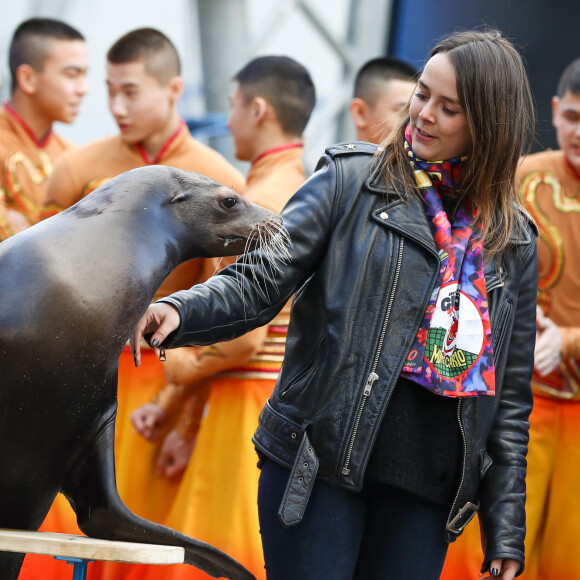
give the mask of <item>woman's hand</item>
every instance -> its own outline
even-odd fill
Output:
[[[172,306],[166,303],[155,303],[150,305],[142,318],[136,326],[131,339],[131,345],[134,361],[136,367],[140,366],[141,360],[140,346],[145,334],[153,333],[150,340],[151,345],[155,347],[161,345],[168,335],[179,327],[180,323],[180,316],[177,310]]]
[[[489,575],[479,577],[484,578],[497,578],[500,580],[513,580],[520,569],[521,565],[518,561],[510,559],[497,559],[491,561]]]

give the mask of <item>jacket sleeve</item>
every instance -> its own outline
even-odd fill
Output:
[[[329,157],[323,157],[317,170],[291,198],[281,215],[292,244],[289,250],[291,258],[287,265],[273,259],[263,250],[254,250],[250,259],[243,257],[204,283],[174,294],[161,300],[174,306],[179,312],[181,319],[180,327],[165,340],[163,347],[174,347],[186,345],[206,345],[233,339],[272,320],[290,298],[315,271],[326,251],[331,233],[337,188],[336,165]]]
[[[485,555],[482,571],[487,571],[493,559],[514,559],[521,563],[520,575],[524,568],[525,506],[526,492],[525,484],[527,447],[529,436],[529,417],[533,402],[531,379],[533,367],[536,324],[536,302],[538,265],[535,238],[531,243],[521,250],[522,269],[513,326],[508,348],[506,368],[494,423],[487,441],[487,449],[494,462],[482,481],[479,495],[481,506],[479,515],[482,528]]]

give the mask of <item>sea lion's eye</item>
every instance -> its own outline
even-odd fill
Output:
[[[237,205],[238,204],[238,200],[236,198],[232,197],[227,197],[229,198],[225,198],[221,201],[221,205],[226,209],[231,209]]]

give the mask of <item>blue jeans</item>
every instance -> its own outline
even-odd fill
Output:
[[[377,487],[367,486],[358,494],[316,481],[303,520],[297,525],[285,528],[279,519],[277,513],[290,472],[269,459],[265,460],[261,471],[258,496],[259,518],[268,580],[439,580],[448,546],[445,540],[445,528],[449,509],[432,505],[412,495],[396,489],[384,486]]]

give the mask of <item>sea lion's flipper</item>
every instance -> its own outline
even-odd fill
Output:
[[[35,530],[39,528],[48,512],[56,493],[48,493],[46,489],[35,495],[32,486],[20,485],[7,491],[7,486],[0,485],[0,498],[9,498],[9,501],[0,501],[0,528]],[[25,554],[4,551],[0,551],[0,580],[17,580]]]
[[[20,553],[6,552],[0,552],[0,577],[4,580],[17,580],[25,554]]]
[[[20,471],[15,467],[23,465],[14,460],[6,461],[4,457],[5,453],[0,453],[0,463],[2,467],[2,479],[0,483],[0,528],[36,530],[40,527],[57,493],[54,482],[40,490],[36,489],[37,483],[29,474],[29,482],[25,477],[21,477]],[[25,554],[4,551],[0,551],[0,580],[17,580]],[[4,451],[8,452],[11,445],[8,435],[2,434],[3,439]]]
[[[212,546],[171,529],[136,516],[123,503],[116,488],[114,462],[114,421],[111,419],[101,432],[94,444],[83,459],[73,485],[64,490],[75,510],[80,529],[89,536],[103,539],[180,546],[185,548],[185,563],[194,565],[213,577],[223,577],[233,580],[253,580],[254,576],[234,559]]]

